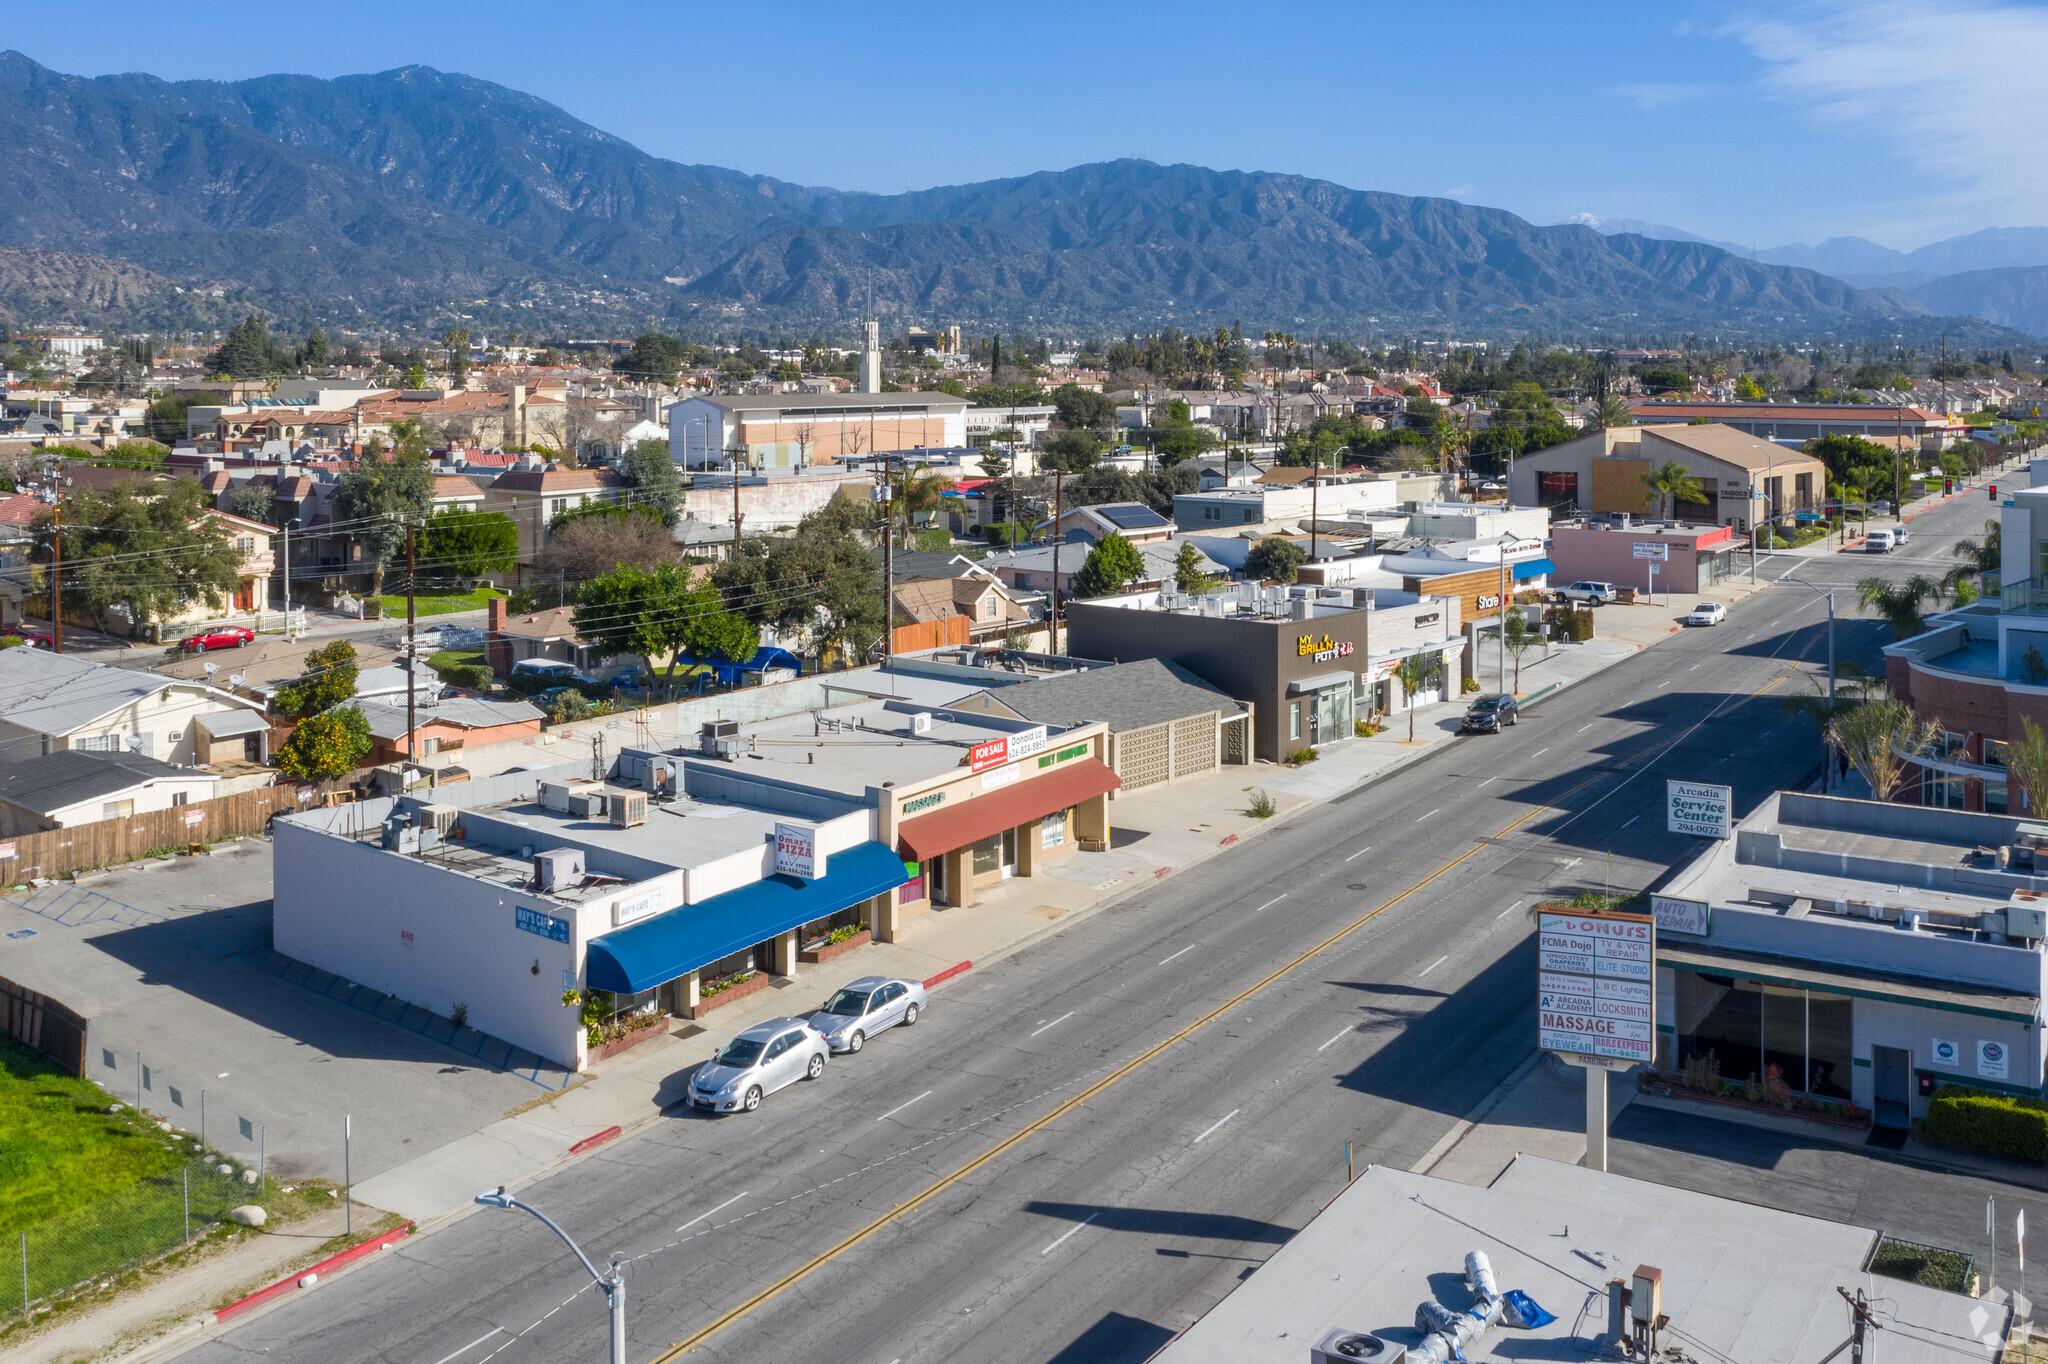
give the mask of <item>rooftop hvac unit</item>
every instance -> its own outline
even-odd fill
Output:
[[[1311,619],[1313,613],[1313,605],[1307,598],[1297,598],[1290,603],[1290,617],[1298,621]]]
[[[919,735],[925,735],[931,732],[933,721],[933,715],[927,711],[920,711],[911,715],[909,722],[909,732]]]
[[[1400,1364],[1408,1358],[1405,1347],[1368,1333],[1339,1328],[1328,1333],[1310,1350],[1310,1364],[1355,1364],[1359,1361],[1369,1361],[1373,1364]]]
[[[382,845],[385,850],[406,854],[417,854],[420,850],[420,831],[401,818],[395,817],[385,821],[382,831]]]
[[[671,798],[677,793],[677,782],[676,765],[672,759],[653,759],[648,762],[643,780],[643,786],[646,793],[659,798]]]
[[[644,824],[647,818],[648,797],[645,793],[629,792],[617,792],[610,795],[608,810],[611,825],[615,828],[629,828]]]
[[[736,721],[714,721],[705,723],[700,730],[699,740],[700,750],[703,754],[729,760],[736,758],[741,750],[742,741],[739,736],[739,727]]]
[[[584,852],[580,849],[558,849],[534,854],[533,861],[535,889],[545,893],[574,887],[585,875]]]
[[[2048,896],[2024,892],[2012,896],[2005,909],[2006,934],[2011,938],[2048,939]]]
[[[430,828],[440,837],[447,837],[456,826],[460,812],[457,806],[429,803],[420,805],[418,812],[418,821],[423,828]]]
[[[539,786],[539,800],[544,809],[559,813],[567,813],[570,791],[569,785],[565,782],[541,782]]]
[[[567,811],[572,817],[590,819],[601,817],[607,812],[607,795],[601,792],[585,792],[569,795],[567,802]]]

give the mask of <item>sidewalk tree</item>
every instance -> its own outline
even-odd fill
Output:
[[[1122,535],[1112,532],[1099,541],[1089,553],[1072,580],[1073,596],[1078,599],[1108,596],[1121,591],[1129,584],[1143,579],[1146,571],[1144,560],[1135,547]]]
[[[431,512],[436,476],[427,460],[425,430],[418,421],[407,420],[392,424],[393,450],[388,454],[376,443],[354,470],[337,481],[334,499],[334,516],[363,549],[372,569],[371,596],[382,595],[384,577],[390,563],[403,552],[406,525],[423,523]]]
[[[1816,722],[1821,742],[1823,793],[1834,784],[1833,741],[1831,730],[1833,723],[1863,703],[1875,681],[1857,663],[1845,660],[1836,668],[1836,696],[1831,700],[1826,686],[1818,675],[1807,675],[1811,694],[1787,696],[1781,700],[1781,714],[1785,719],[1810,718]]]
[[[729,608],[710,585],[693,586],[691,565],[665,564],[649,569],[625,566],[584,583],[573,616],[577,634],[606,654],[638,655],[650,676],[665,658],[664,687],[672,690],[676,670],[685,656],[701,662],[718,656],[737,662],[751,658],[758,645],[758,628]]]
[[[1440,682],[1443,672],[1441,657],[1437,655],[1411,654],[1394,667],[1393,674],[1402,687],[1404,707],[1409,715],[1409,742],[1414,740],[1414,712],[1416,708],[1415,695]]]
[[[2001,524],[1996,518],[1985,520],[1983,537],[1979,540],[1963,539],[1952,544],[1950,554],[1960,562],[1941,578],[1943,589],[1953,594],[1966,583],[1972,583],[1984,574],[2000,572],[2002,567],[2002,541]]]
[[[473,578],[492,572],[510,569],[517,561],[519,531],[510,517],[500,512],[484,512],[454,506],[438,512],[427,522],[417,550],[428,576],[444,575]]]
[[[1829,723],[1829,737],[1868,784],[1875,799],[1888,802],[1901,793],[1918,768],[1915,760],[1933,753],[1942,732],[1938,721],[1922,721],[1908,704],[1887,696],[1867,701]]]
[[[1865,577],[1856,584],[1859,608],[1873,609],[1893,630],[1895,643],[1919,634],[1925,629],[1921,613],[1922,605],[1930,600],[1938,607],[1944,594],[1942,583],[1917,574],[1897,584],[1876,576]]]
[[[299,678],[275,690],[271,706],[272,711],[289,719],[300,720],[325,712],[355,697],[359,676],[358,658],[352,642],[340,640],[310,652],[304,660],[304,669]]]
[[[2040,811],[2048,808],[2048,737],[2034,720],[2023,717],[2021,736],[2017,741],[2009,743],[2006,752],[2006,766],[2009,780],[2024,793],[2024,809],[2030,816],[2037,817]]]
[[[1529,624],[1526,614],[1517,608],[1510,607],[1504,618],[1501,637],[1504,646],[1513,658],[1515,667],[1513,689],[1519,693],[1519,671],[1523,656],[1528,650],[1543,643],[1540,629]]]
[[[1666,500],[1672,502],[1674,512],[1676,504],[1704,502],[1706,495],[1702,482],[1684,464],[1672,459],[1641,475],[1646,488],[1646,501],[1654,504],[1658,511],[1660,519],[1671,519],[1665,511]]]
[[[869,504],[839,496],[803,519],[791,534],[776,538],[756,537],[744,541],[738,558],[717,565],[712,578],[729,608],[762,627],[773,627],[782,637],[803,639],[816,652],[836,650],[851,657],[863,657],[881,643],[886,623],[881,566],[873,538],[879,531]]]
[[[638,442],[622,456],[618,470],[628,491],[630,506],[649,508],[657,514],[664,526],[673,529],[676,523],[683,494],[682,482],[666,439],[650,439]]]
[[[118,607],[137,625],[182,614],[198,601],[217,611],[240,580],[242,556],[235,550],[225,524],[206,514],[212,503],[196,482],[180,479],[167,484],[120,484],[106,492],[74,491],[65,500],[62,533],[65,601],[70,608],[86,610],[103,633],[109,629],[106,613]],[[52,512],[40,512],[31,526],[39,559],[47,562],[56,536]]]

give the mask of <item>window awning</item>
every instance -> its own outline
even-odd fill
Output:
[[[1547,576],[1557,571],[1554,562],[1546,557],[1513,563],[1513,577],[1517,582],[1540,576]]]
[[[1322,674],[1293,680],[1288,685],[1286,694],[1293,695],[1322,690],[1329,687],[1355,685],[1357,678],[1357,673],[1349,671]]]
[[[1655,948],[1657,966],[1757,980],[1763,983],[1988,1017],[2030,1021],[2040,1012],[2040,998],[1964,982],[1947,982],[1907,977],[1852,965],[1813,962],[1719,948],[1706,944],[1684,944],[1660,940]]]
[[[698,903],[684,905],[593,939],[587,949],[588,987],[615,993],[640,993],[797,927],[843,910],[907,882],[903,861],[881,843],[868,842],[828,857],[825,877],[807,882],[778,874]]]
[[[235,709],[202,714],[197,717],[197,723],[212,739],[267,732],[270,723],[262,711],[251,709]]]
[[[1063,762],[1044,775],[1029,777],[999,791],[905,821],[898,828],[899,844],[905,855],[922,862],[1119,788],[1120,780],[1104,763],[1092,757]]]

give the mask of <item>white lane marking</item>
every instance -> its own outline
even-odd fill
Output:
[[[1095,1220],[1100,1215],[1099,1211],[1091,1214],[1043,1249],[1041,1255],[1047,1254],[1084,1227]]]
[[[744,1198],[749,1196],[748,1192],[743,1192],[677,1228],[678,1234],[699,1222],[703,1221]]]
[[[1370,845],[1360,849],[1343,860],[1347,863],[1367,853],[1371,850]]]
[[[894,1116],[911,1106],[925,1097],[929,1097],[933,1091],[928,1090],[923,1093],[878,1117],[875,1121],[881,1121]]]
[[[1516,909],[1521,907],[1525,901],[1518,899],[1496,916],[1496,920],[1505,917]]]
[[[1569,869],[1579,864],[1584,859],[1581,857],[1575,857],[1569,861],[1561,864],[1564,869]]]
[[[1237,1115],[1241,1110],[1235,1109],[1213,1124],[1201,1134],[1194,1138],[1194,1142],[1198,1143]]]
[[[1545,746],[1545,747],[1536,751],[1536,753],[1532,754],[1532,758],[1536,756],[1540,756],[1547,751],[1549,746]]]
[[[501,1328],[493,1328],[493,1330],[446,1356],[436,1364],[447,1364],[498,1334],[509,1334]]]
[[[1198,944],[1192,944],[1181,949],[1167,958],[1160,961],[1158,964],[1164,966],[1181,955],[1193,950]]]
[[[1582,733],[1591,728],[1593,724],[1589,722],[1589,724],[1581,727],[1578,733]]]
[[[1422,822],[1435,815],[1440,813],[1440,809],[1434,809],[1418,819],[1414,822]]]
[[[1483,786],[1499,779],[1497,775],[1493,777],[1490,777],[1478,784]]]
[[[1670,685],[1670,680],[1667,680],[1658,684],[1659,690]]]
[[[1317,1048],[1318,1054],[1332,1045],[1355,1031],[1355,1027],[1348,1026]]]
[[[1689,666],[1688,671],[1696,670],[1701,665],[1697,664]]]
[[[1766,629],[1775,628],[1779,623],[1778,621],[1774,620],[1765,627]]]
[[[1639,815],[1633,817],[1622,825],[1621,828],[1625,829],[1639,820],[1641,816]]]
[[[1288,897],[1288,893],[1283,893],[1257,908],[1254,912],[1259,912],[1269,907]]]
[[[1425,977],[1444,962],[1448,960],[1448,953],[1438,959],[1419,973],[1418,978]]]
[[[1034,1037],[1073,1016],[1073,1010],[1045,1024],[1028,1035]]]

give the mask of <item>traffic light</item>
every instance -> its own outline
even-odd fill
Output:
[[[1943,490],[1944,496],[1953,496],[1954,488],[1953,478],[1944,478],[1944,483]]]
[[[1998,491],[1997,485],[1988,485],[1988,491],[1991,501],[1997,501]]]

